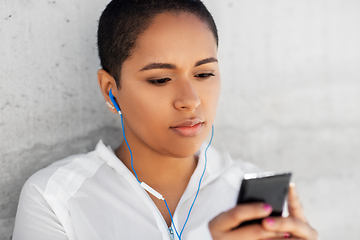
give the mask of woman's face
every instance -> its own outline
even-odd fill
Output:
[[[215,116],[220,90],[220,78],[217,57],[217,46],[213,34],[205,24],[195,16],[189,13],[169,14],[164,13],[157,16],[145,32],[137,39],[133,53],[123,64],[121,72],[121,89],[115,89],[117,100],[122,111],[125,127],[126,137],[132,147],[144,147],[161,154],[173,157],[186,157],[195,153],[210,132]]]

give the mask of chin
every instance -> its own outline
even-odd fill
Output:
[[[185,158],[195,154],[200,148],[202,144],[205,140],[207,138],[203,138],[199,139],[188,139],[181,141],[174,141],[170,142],[173,144],[167,144],[168,146],[166,149],[168,153],[169,156],[177,158]]]

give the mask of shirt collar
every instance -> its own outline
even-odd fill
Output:
[[[207,162],[206,170],[202,180],[200,189],[204,187],[216,179],[225,171],[231,166],[233,162],[229,156],[230,155],[222,154],[214,148],[210,146],[208,149],[206,154]],[[205,151],[208,145],[207,143],[203,143],[200,149],[196,154],[199,160],[196,168],[181,199],[180,203],[186,200],[194,194],[195,194],[198,188],[200,179],[204,169],[205,161]]]
[[[232,165],[232,161],[230,157],[226,154],[222,154],[212,147],[210,146],[208,149],[206,154],[207,162],[206,170],[201,183],[201,188],[205,187],[208,184],[217,178]],[[109,145],[108,147],[103,143],[101,139],[96,146],[95,151],[103,161],[104,161],[112,168],[125,177],[129,179],[133,178],[134,181],[137,181],[135,177],[131,171],[120,161],[113,151]],[[196,154],[194,154],[198,156],[198,163],[196,168],[194,172],[191,177],[187,187],[180,202],[184,201],[196,192],[199,184],[200,179],[204,169],[205,163],[205,151],[208,145],[207,143],[203,143],[199,150]]]

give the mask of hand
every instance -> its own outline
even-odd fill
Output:
[[[214,240],[240,240],[250,240],[267,239],[271,238],[275,239],[284,237],[284,233],[278,232],[272,229],[275,225],[271,226],[269,230],[267,230],[260,224],[253,224],[244,226],[237,229],[233,229],[243,222],[255,219],[259,219],[268,217],[272,211],[271,206],[266,204],[260,203],[253,203],[249,204],[244,204],[238,205],[232,209],[226,212],[220,214],[209,222],[209,229],[212,236]]]
[[[266,230],[270,231],[281,232],[285,232],[285,238],[290,239],[318,240],[318,236],[317,231],[310,226],[305,217],[303,209],[295,189],[295,184],[291,183],[289,188],[288,201],[289,217],[285,218],[279,217],[273,217],[267,218],[262,221],[262,225]],[[276,239],[284,239],[282,238],[273,238]]]

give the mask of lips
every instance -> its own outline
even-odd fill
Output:
[[[197,118],[192,118],[194,119],[188,119],[174,126],[173,126],[169,128],[172,129],[176,133],[184,137],[192,137],[198,135],[201,131],[203,127],[204,122],[201,120]]]

